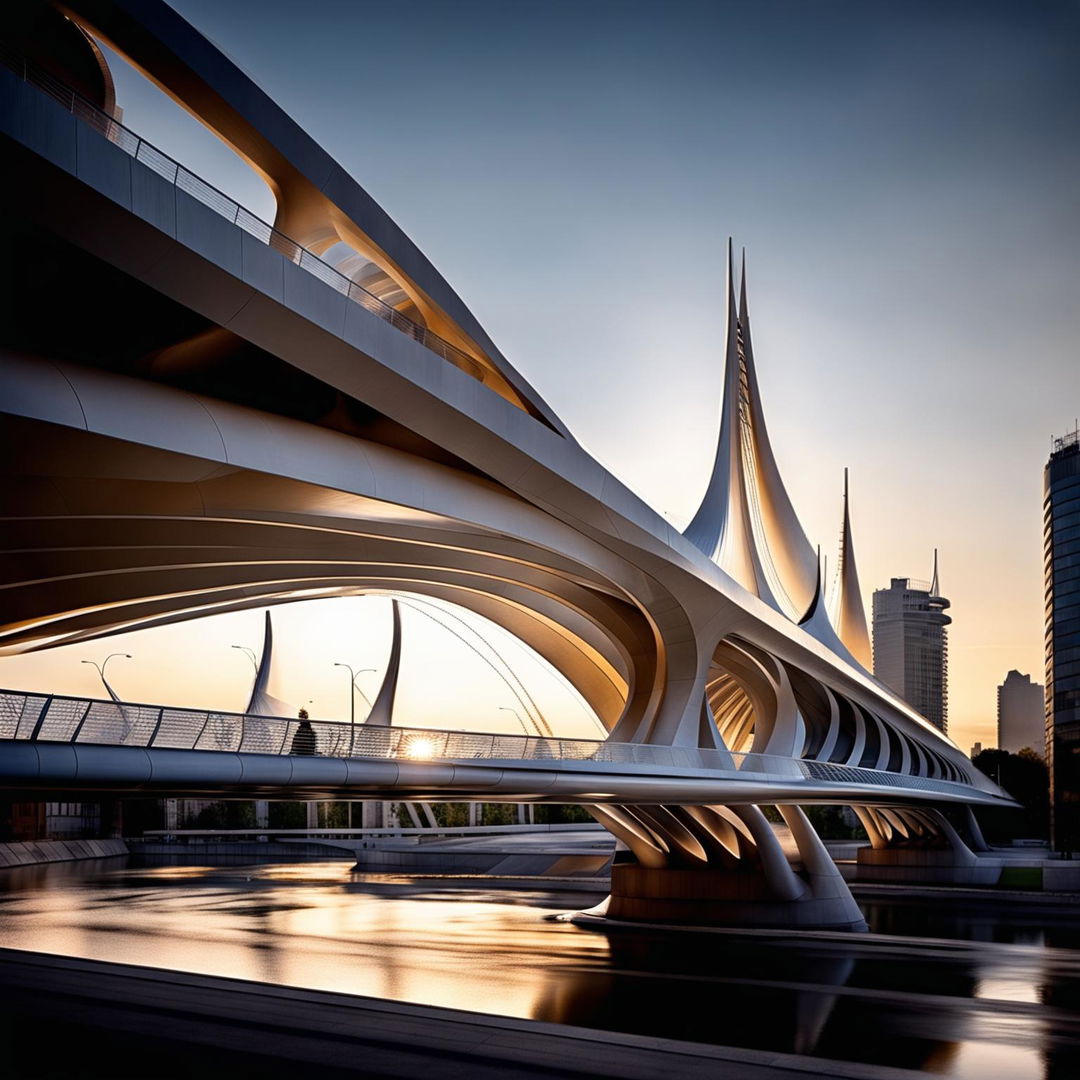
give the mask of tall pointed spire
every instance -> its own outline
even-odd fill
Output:
[[[805,611],[813,596],[817,578],[817,560],[787,496],[768,439],[754,365],[746,294],[745,251],[743,255],[738,307],[735,298],[732,243],[729,238],[727,254],[725,374],[719,438],[711,478],[699,509],[684,535],[746,589],[794,620]]]
[[[872,653],[855,558],[850,517],[848,469],[844,469],[844,505],[839,562],[833,608],[833,619],[837,635],[857,662],[869,672],[872,668]]]
[[[727,249],[725,370],[719,438],[711,477],[701,505],[685,532],[686,537],[750,592],[760,596],[759,585],[765,575],[757,573],[750,515],[742,468],[740,420],[741,409],[740,370],[732,243],[729,237]]]
[[[930,596],[937,596],[939,592],[938,549],[934,548],[932,580],[930,590]]]
[[[814,590],[818,572],[818,558],[803,529],[786,490],[769,439],[757,380],[747,299],[747,278],[744,249],[742,256],[742,272],[738,318],[741,331],[750,418],[749,432],[754,504],[757,508],[758,542],[776,590],[784,596],[793,617],[797,617],[809,602]]]
[[[392,599],[392,639],[390,653],[383,680],[371,710],[364,724],[371,726],[391,726],[400,665],[401,649],[401,623],[399,605],[397,599]]]
[[[264,639],[262,651],[246,712],[248,715],[283,716],[291,714],[292,710],[288,704],[272,696],[268,691],[271,673],[273,646],[273,635],[271,614],[269,610],[265,611],[264,631]]]

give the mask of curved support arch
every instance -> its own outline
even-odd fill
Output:
[[[706,703],[712,724],[724,746],[735,752],[745,752],[749,750],[753,740],[755,712],[751,700],[733,676],[726,672],[721,672],[710,679],[706,696]]]
[[[806,892],[806,886],[793,871],[769,823],[757,806],[738,806],[731,808],[747,827],[757,847],[764,876],[775,894],[782,899],[793,900],[801,898]]]
[[[873,849],[885,849],[888,845],[889,837],[883,829],[881,823],[872,808],[856,805],[852,808],[866,833]]]
[[[641,865],[650,868],[662,868],[668,866],[668,852],[655,835],[633,816],[620,807],[595,805],[588,808],[590,814],[630,850]]]
[[[769,661],[766,657],[730,640],[725,640],[718,645],[714,654],[714,662],[736,681],[751,704],[754,718],[751,752],[794,755],[800,742],[803,726],[786,673],[781,664]]]
[[[687,825],[682,817],[671,808],[659,806],[636,806],[631,809],[636,817],[650,827],[654,834],[662,836],[668,848],[669,856],[669,865],[693,867],[707,866],[710,861],[709,854],[694,830]]]
[[[713,808],[702,806],[677,806],[668,809],[693,830],[699,842],[707,852],[709,863],[731,870],[738,869],[742,865],[747,865],[742,860],[753,860],[754,850],[747,837]]]

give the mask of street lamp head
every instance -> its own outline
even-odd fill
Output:
[[[252,664],[257,674],[259,669],[254,650],[247,646],[238,644],[234,644],[229,647],[241,651],[243,651]]]

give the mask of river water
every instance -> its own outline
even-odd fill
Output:
[[[917,902],[863,901],[872,935],[620,931],[603,934],[544,917],[595,903],[596,894],[498,888],[480,879],[452,883],[364,879],[343,862],[235,867],[137,867],[109,860],[0,871],[0,942],[8,947],[191,971],[599,1028],[932,1071],[958,1080],[1077,1079],[1080,1074],[1080,907],[987,906],[966,901]]]

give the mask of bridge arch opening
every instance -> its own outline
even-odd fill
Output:
[[[135,61],[103,39],[81,31],[91,41],[115,84],[114,108],[106,109],[117,121],[178,163],[200,181],[211,186],[262,221],[272,223],[277,215],[278,201],[272,184],[258,165],[185,106]]]

